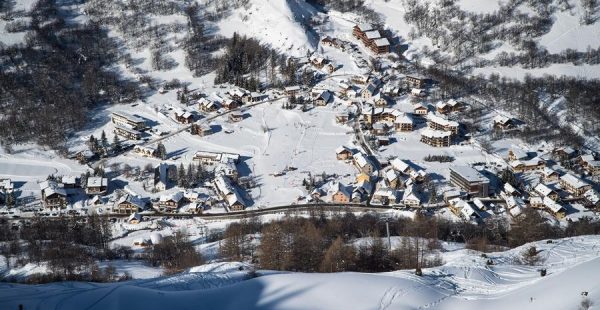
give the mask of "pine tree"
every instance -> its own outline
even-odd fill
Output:
[[[161,143],[159,142],[157,146],[157,154],[158,158],[163,159],[161,160],[166,160],[167,158],[167,154],[165,146]]]
[[[92,135],[91,134],[88,142],[88,146],[91,152],[95,154],[98,152],[98,144],[96,138]]]
[[[108,146],[108,142],[106,134],[104,130],[103,130],[101,134],[101,147],[106,150]]]
[[[118,136],[118,135],[115,134],[113,137],[113,151],[116,152],[120,152],[122,149],[121,141],[120,140]]]
[[[199,184],[203,182],[204,178],[204,171],[201,163],[196,166],[196,171],[194,183]]]
[[[185,168],[184,169],[183,163],[181,163],[178,169],[178,171],[177,182],[178,186],[183,188],[187,187]]]
[[[196,183],[194,179],[194,170],[192,165],[191,162],[188,166],[186,175],[186,179],[187,187],[191,187]]]

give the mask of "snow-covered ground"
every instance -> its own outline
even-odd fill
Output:
[[[0,284],[0,309],[16,309],[20,303],[27,309],[187,309],[209,308],[216,309],[474,309],[577,309],[583,300],[582,292],[595,304],[600,303],[600,285],[596,276],[600,269],[600,236],[582,236],[546,242],[541,241],[504,252],[488,253],[494,264],[486,265],[486,259],[477,252],[450,245],[443,255],[445,262],[443,266],[425,269],[422,277],[415,276],[410,270],[375,274],[349,273],[323,274],[277,273],[259,271],[260,277],[247,279],[252,266],[236,263],[216,263],[193,268],[187,272],[173,276],[111,284],[78,283],[74,282],[37,285]],[[515,265],[514,260],[520,253],[531,245],[535,246],[545,260],[540,266]],[[547,268],[548,275],[540,277],[539,268]]]

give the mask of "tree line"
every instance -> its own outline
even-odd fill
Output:
[[[541,216],[536,210],[528,208],[523,216],[510,223],[504,218],[491,218],[478,225],[467,222],[454,222],[444,219],[417,214],[416,219],[400,218],[389,220],[390,235],[403,237],[395,249],[390,250],[385,239],[386,229],[384,220],[378,214],[366,214],[359,216],[350,213],[327,215],[322,211],[315,211],[307,218],[290,216],[268,223],[262,223],[256,218],[250,218],[231,224],[225,229],[220,249],[221,258],[228,260],[249,260],[266,269],[306,272],[332,272],[347,271],[378,272],[402,269],[413,269],[417,271],[423,268],[443,264],[438,254],[440,247],[439,240],[465,243],[468,248],[486,252],[509,247],[513,248],[529,242],[580,235],[600,233],[600,222],[586,217],[577,222],[570,222],[564,229],[554,225]]]
[[[27,32],[25,43],[6,47],[0,47],[0,91],[2,98],[0,105],[4,115],[0,120],[0,135],[3,147],[10,149],[13,144],[29,141],[56,148],[64,147],[68,135],[85,125],[88,119],[88,111],[101,104],[132,101],[142,96],[136,83],[121,78],[118,73],[107,69],[120,57],[118,46],[107,34],[102,26],[93,22],[82,24],[67,23],[63,17],[68,9],[51,0],[40,0],[33,7],[31,15],[31,30]]]

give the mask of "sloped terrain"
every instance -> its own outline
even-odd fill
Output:
[[[576,309],[583,299],[581,293],[586,292],[593,303],[599,303],[600,287],[594,275],[600,271],[600,239],[596,236],[583,236],[552,241],[552,243],[538,242],[508,251],[488,254],[495,264],[488,267],[479,252],[457,249],[444,253],[445,265],[425,270],[423,278],[416,276],[409,271],[401,271],[379,274],[346,273],[326,274],[272,273],[259,272],[262,276],[248,280],[247,266],[236,264],[205,265],[183,274],[150,280],[137,280],[116,284],[62,283],[35,286],[4,284],[0,286],[0,306],[4,309],[16,309],[19,304],[24,304],[26,309],[189,309],[331,309],[336,308],[359,309],[479,309],[483,306],[487,309]],[[515,265],[514,261],[522,251],[534,244],[545,260],[540,266]],[[539,276],[538,268],[547,268],[549,274],[543,278]]]

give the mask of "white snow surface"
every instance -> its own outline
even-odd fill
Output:
[[[415,276],[410,270],[376,274],[350,273],[322,274],[278,273],[259,271],[259,278],[248,279],[250,266],[237,263],[222,263],[200,266],[178,275],[146,280],[135,280],[122,283],[102,284],[69,282],[39,285],[0,284],[0,309],[16,309],[20,303],[27,309],[204,309],[423,309],[545,309],[576,309],[582,300],[581,292],[586,292],[594,304],[600,303],[600,284],[595,276],[600,269],[600,236],[583,236],[558,240],[548,243],[541,241],[504,252],[488,253],[495,265],[487,266],[480,253],[451,245],[442,255],[446,263],[440,267],[425,269],[423,277]],[[535,245],[545,259],[542,266],[514,265],[514,258],[531,245]],[[538,268],[548,268],[548,276],[540,277]]]

